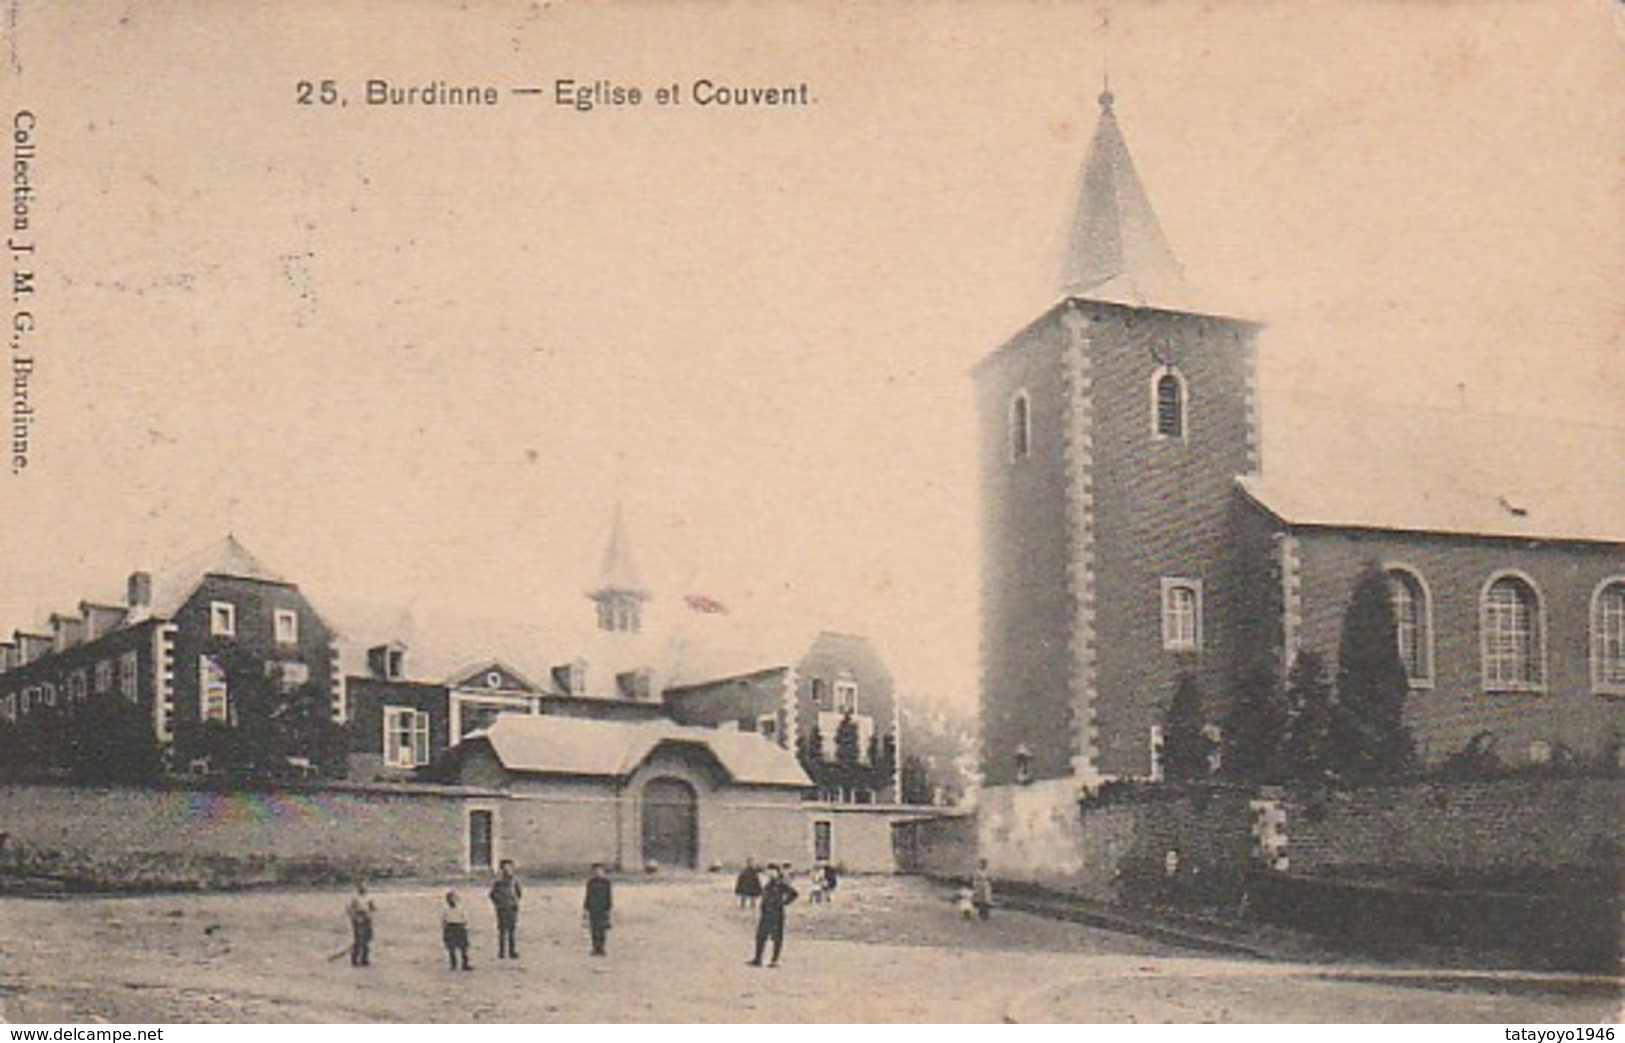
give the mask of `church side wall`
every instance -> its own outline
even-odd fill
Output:
[[[1625,731],[1625,699],[1593,695],[1590,675],[1591,601],[1594,590],[1607,577],[1625,574],[1625,548],[1603,544],[1538,544],[1527,541],[1338,530],[1299,530],[1303,614],[1299,648],[1318,650],[1335,672],[1342,619],[1360,569],[1367,561],[1404,564],[1421,576],[1430,595],[1433,648],[1433,685],[1412,691],[1406,715],[1424,762],[1435,763],[1459,750],[1481,731],[1494,734],[1497,754],[1510,764],[1528,763],[1530,742],[1561,743],[1582,756],[1599,756],[1609,741]],[[1541,693],[1485,693],[1482,686],[1480,596],[1493,574],[1516,569],[1533,581],[1540,595],[1546,641],[1546,690]]]

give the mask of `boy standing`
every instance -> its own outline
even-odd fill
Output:
[[[373,916],[376,908],[369,896],[364,882],[357,882],[355,892],[345,909],[352,929],[352,945],[350,951],[351,966],[370,966],[370,946],[373,935]]]
[[[586,884],[583,911],[590,931],[592,948],[590,953],[595,956],[606,956],[607,931],[611,928],[612,885],[603,863],[595,863],[592,867],[591,874]]]
[[[445,898],[445,906],[442,910],[441,917],[443,939],[452,971],[457,969],[461,960],[461,970],[470,972],[468,921],[466,910],[460,905],[456,891],[447,891]]]
[[[522,892],[521,884],[514,874],[514,862],[510,859],[502,859],[499,868],[499,875],[490,889],[490,898],[496,913],[499,944],[498,958],[518,958],[516,943],[517,922]]]

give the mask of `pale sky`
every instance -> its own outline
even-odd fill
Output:
[[[122,577],[231,531],[309,593],[539,619],[582,612],[619,498],[643,573],[659,599],[706,593],[741,614],[865,632],[876,639],[906,695],[973,704],[977,637],[977,476],[971,365],[1057,299],[1072,199],[1108,62],[1121,127],[1171,246],[1204,296],[1268,325],[1262,358],[1266,462],[1307,453],[1340,413],[1401,404],[1618,425],[1625,414],[1625,188],[1621,182],[1625,57],[1617,8],[1604,1],[1448,4],[1155,3],[1097,4],[679,5],[345,3],[59,5],[20,0],[2,107],[38,115],[32,233],[39,246],[33,442],[25,475],[0,474],[0,632],[121,589]],[[814,106],[743,111],[653,106],[580,113],[507,91],[561,77],[639,85],[809,83]],[[495,109],[385,109],[362,105],[365,79],[498,86]],[[295,105],[296,80],[337,78],[346,108]]]

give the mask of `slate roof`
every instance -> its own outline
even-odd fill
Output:
[[[810,788],[811,781],[791,753],[757,734],[681,726],[665,721],[618,721],[543,715],[502,714],[488,729],[471,734],[466,742],[486,741],[503,767],[517,773],[627,778],[664,743],[699,745],[712,754],[734,784]]]
[[[218,575],[292,586],[288,580],[268,568],[231,533],[223,538],[171,563],[152,574],[151,614],[163,618],[171,616],[181,608],[201,584],[205,576]]]
[[[1113,110],[1114,97],[1108,89],[1100,95],[1101,113],[1083,170],[1066,258],[1063,287],[1067,295],[1139,307],[1158,307],[1189,311],[1195,302],[1180,266],[1166,240],[1132,160]]]
[[[1527,539],[1625,543],[1625,430],[1598,425],[1556,423],[1529,417],[1367,403],[1330,404],[1319,399],[1264,417],[1264,466],[1261,474],[1237,478],[1246,495],[1288,524]]]

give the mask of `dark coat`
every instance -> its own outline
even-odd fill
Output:
[[[782,920],[785,908],[791,904],[799,897],[799,893],[787,881],[771,880],[765,886],[761,897],[760,912],[762,921]]]

